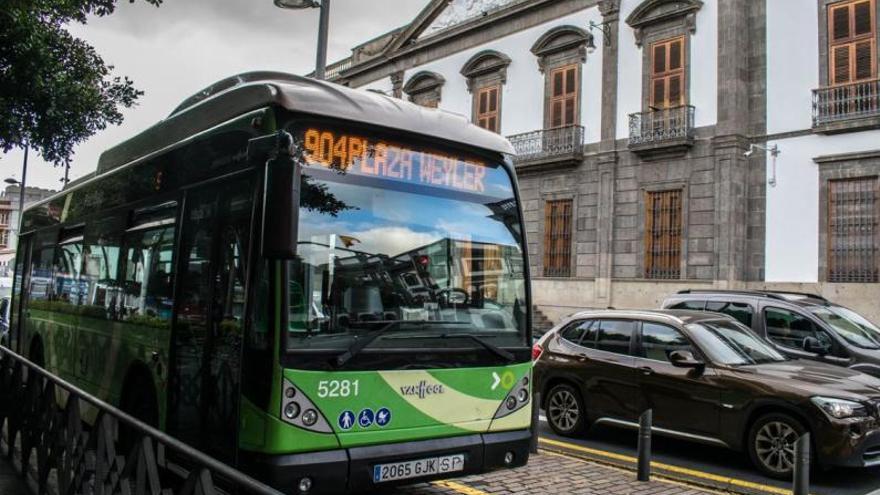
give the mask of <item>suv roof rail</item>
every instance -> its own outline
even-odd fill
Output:
[[[826,298],[820,295],[813,293],[779,290],[756,290],[742,289],[738,290],[734,289],[686,289],[678,291],[678,294],[711,294],[715,293],[726,294],[733,294],[759,296],[771,298],[779,300],[788,300],[784,295],[788,295],[801,296],[816,299],[825,302],[829,302]]]
[[[740,290],[732,289],[685,289],[679,291],[678,294],[735,294],[742,295],[766,297],[781,300],[785,300],[785,298],[778,294],[768,291],[749,290],[745,289]]]
[[[816,299],[825,302],[831,302],[826,298],[818,294],[813,293],[793,291],[779,290],[768,290],[765,292],[776,294],[783,294],[801,296]]]

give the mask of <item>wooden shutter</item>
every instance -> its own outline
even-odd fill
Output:
[[[572,216],[572,199],[547,201],[545,205],[544,250],[543,260],[544,264],[544,276],[553,277],[569,277],[571,272]]]
[[[686,76],[685,67],[685,37],[680,37],[653,43],[651,51],[651,78],[650,82],[651,100],[651,107],[659,109],[675,107],[686,104],[685,87]]]
[[[476,121],[478,126],[494,132],[500,132],[500,122],[499,118],[500,102],[500,86],[496,85],[480,89],[477,93],[476,98]]]
[[[875,283],[879,281],[878,272],[878,216],[878,177],[864,177],[855,179],[829,180],[828,185],[827,258],[828,262],[828,281],[842,283]]]
[[[829,6],[829,80],[832,85],[840,85],[877,78],[877,69],[875,0],[856,0],[837,3]]]
[[[579,89],[578,84],[578,65],[571,65],[551,70],[550,75],[550,127],[553,128],[574,125],[578,123],[578,115],[577,106]]]
[[[647,192],[645,197],[646,207],[644,243],[645,241],[645,278],[666,279],[679,279],[681,272],[682,222],[682,190],[669,190],[671,191]]]

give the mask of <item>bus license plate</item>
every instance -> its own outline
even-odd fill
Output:
[[[464,470],[464,454],[457,454],[446,456],[436,457],[410,461],[376,465],[374,467],[374,482],[378,483],[396,480],[426,476],[438,474],[455,472]]]

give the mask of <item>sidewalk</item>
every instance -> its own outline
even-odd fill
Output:
[[[31,495],[24,482],[13,469],[4,455],[3,457],[0,457],[0,494],[5,495]]]
[[[505,470],[453,480],[402,488],[395,493],[401,495],[479,495],[496,494],[501,495],[566,494],[589,495],[696,495],[719,493],[660,479],[645,483],[635,482],[635,473],[584,460],[550,452],[542,451],[537,455],[532,456],[527,466],[514,470]]]

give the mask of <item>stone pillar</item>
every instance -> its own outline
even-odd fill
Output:
[[[751,0],[718,0],[718,120],[713,144],[715,160],[715,245],[716,285],[725,288],[739,287],[745,279],[746,272],[748,209],[748,172],[749,160],[744,156],[749,144],[751,78],[749,68],[751,48],[749,17]]]
[[[595,292],[594,296],[595,306],[600,308],[610,306],[612,301],[612,289],[614,234],[615,185],[618,157],[616,152],[613,151],[596,155],[598,180],[597,194],[596,243]]]
[[[616,149],[618,83],[619,37],[619,6],[620,0],[601,0],[598,6],[607,30],[611,33],[606,43],[603,33],[594,33],[594,36],[599,36],[602,42],[603,56],[601,138],[600,150],[605,151],[611,151]]]
[[[392,73],[390,77],[392,85],[393,97],[397,98],[401,98],[403,94],[402,88],[403,88],[404,75],[404,71],[400,70]]]

